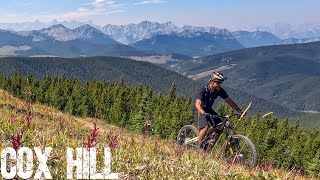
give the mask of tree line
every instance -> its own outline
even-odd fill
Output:
[[[193,119],[192,107],[192,99],[184,96],[177,96],[175,82],[173,82],[171,87],[167,94],[158,93],[148,86],[143,85],[131,86],[120,79],[114,82],[110,82],[93,80],[82,83],[78,80],[60,76],[54,77],[46,76],[40,80],[30,75],[22,76],[17,72],[9,76],[0,76],[0,88],[7,90],[19,98],[41,103],[54,107],[64,112],[81,117],[91,117],[95,116],[107,122],[130,130],[134,132],[141,133],[147,119],[151,121],[151,126],[148,133],[159,138],[175,139],[179,130],[183,125],[190,124],[196,125]],[[299,170],[304,174],[320,177],[320,133],[318,129],[306,131],[299,128],[299,121],[291,124],[288,119],[279,120],[275,117],[268,116],[262,119],[259,113],[252,117],[247,116],[239,123],[236,119],[232,119],[237,126],[237,131],[241,134],[249,136],[256,146],[258,153],[260,163],[271,163],[273,167],[295,169]],[[229,114],[233,110],[221,103],[217,109],[218,114]]]

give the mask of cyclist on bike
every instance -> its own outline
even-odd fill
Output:
[[[219,96],[223,99],[233,108],[240,114],[242,114],[242,110],[228,97],[228,95],[224,89],[220,87],[223,82],[227,78],[222,75],[224,74],[217,72],[213,72],[210,77],[209,81],[209,85],[204,86],[196,95],[195,97],[194,110],[194,117],[199,129],[198,142],[201,143],[206,134],[206,133],[208,129],[208,121],[211,121],[210,116],[211,115],[217,115],[217,114],[212,108],[215,99]],[[220,118],[214,118],[214,125],[218,125],[222,122]],[[213,129],[208,133],[212,133],[215,129]]]

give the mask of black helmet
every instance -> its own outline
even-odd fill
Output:
[[[224,77],[225,76],[221,73],[217,72],[213,72],[210,76],[209,82],[210,81],[223,81],[227,79],[228,78]]]

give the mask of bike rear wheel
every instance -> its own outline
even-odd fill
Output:
[[[223,152],[223,157],[226,159],[227,163],[243,165],[249,168],[254,168],[257,164],[257,155],[255,147],[251,140],[245,136],[241,135],[233,135],[230,139],[229,141],[228,139],[224,145]]]
[[[196,138],[198,137],[199,132],[197,128],[191,125],[185,125],[180,129],[178,134],[176,143],[179,148],[182,147],[190,148],[194,148],[198,149],[199,147],[199,145]]]

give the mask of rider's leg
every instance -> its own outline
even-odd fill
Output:
[[[200,130],[198,137],[198,143],[201,143],[205,136],[207,132],[208,128],[208,126],[205,127],[201,129]]]
[[[207,134],[211,134],[217,129],[215,128],[210,128],[207,133]]]
[[[201,143],[205,136],[208,129],[208,123],[206,118],[197,112],[194,113],[194,118],[198,125],[198,128],[200,132],[199,131],[198,138],[198,142]]]
[[[217,128],[220,130],[221,130],[223,126],[221,125],[217,127],[215,128],[210,128],[208,131],[208,126],[204,127],[205,128],[200,129],[198,137],[198,141],[200,144],[203,140],[206,134],[211,134],[215,131],[216,131]]]
[[[221,131],[223,127],[222,122],[223,121],[219,118],[215,118],[214,117],[212,126],[216,126],[214,128],[210,128],[207,132],[207,135],[211,134],[217,130],[217,128],[220,132]],[[216,114],[215,112],[212,113]],[[211,119],[210,121],[212,122]]]

